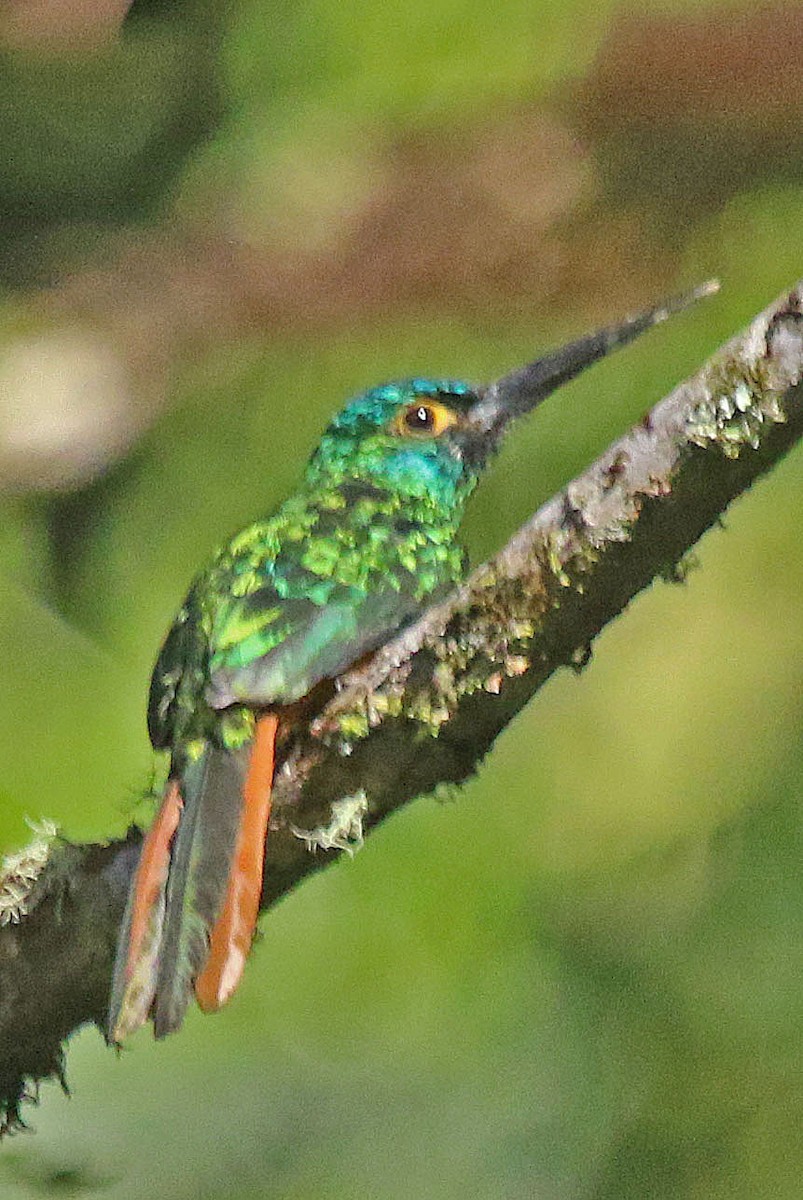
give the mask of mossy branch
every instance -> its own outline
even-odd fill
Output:
[[[800,287],[780,299],[536,514],[495,558],[478,569],[464,587],[339,682],[338,691],[310,725],[298,733],[277,773],[263,900],[267,908],[310,873],[329,863],[392,811],[440,785],[460,783],[472,774],[498,734],[554,671],[563,666],[582,668],[597,634],[655,577],[676,574],[686,552],[754,480],[777,462],[803,433],[803,298]],[[20,1126],[20,1107],[42,1077],[63,1078],[63,1039],[86,1021],[103,1026],[117,928],[140,845],[140,832],[133,828],[124,841],[78,847],[50,837],[8,863],[0,882],[0,1100],[7,1130]]]

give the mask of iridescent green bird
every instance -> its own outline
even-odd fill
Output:
[[[154,747],[170,751],[169,777],[160,811],[144,842],[120,935],[108,1017],[109,1038],[118,1042],[152,1016],[157,1037],[178,1029],[193,991],[204,1010],[218,1009],[237,987],[253,937],[260,900],[277,731],[291,707],[314,696],[329,681],[386,640],[464,576],[464,555],[457,536],[465,505],[507,426],[572,376],[710,288],[706,288],[562,348],[485,388],[459,382],[419,378],[374,388],[348,404],[327,428],[297,491],[274,514],[239,533],[194,581],[162,648],[153,674],[147,723]]]

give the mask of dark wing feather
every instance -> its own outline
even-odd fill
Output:
[[[202,695],[206,676],[207,643],[204,631],[201,605],[197,597],[198,583],[190,591],[166,637],[156,662],[151,679],[147,715],[148,733],[155,749],[168,749],[175,745],[181,723],[183,706],[191,710],[194,706],[193,696]]]

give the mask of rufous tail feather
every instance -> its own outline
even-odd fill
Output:
[[[239,983],[253,938],[261,900],[265,845],[270,814],[278,720],[274,713],[266,713],[257,722],[243,792],[243,803],[235,853],[222,910],[211,932],[209,956],[195,983],[195,994],[200,1007],[206,1012],[218,1010],[230,997]]]
[[[118,944],[108,1016],[108,1037],[113,1042],[120,1041],[145,1022],[155,993],[157,965],[164,909],[165,889],[170,864],[171,846],[183,810],[183,802],[178,781],[172,778],[167,784],[161,806],[153,823],[144,838]]]

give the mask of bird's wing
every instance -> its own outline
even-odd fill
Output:
[[[274,516],[243,531],[221,553],[207,572],[196,581],[165,643],[153,675],[148,725],[155,746],[172,745],[179,729],[189,727],[204,704],[218,710],[237,703],[256,707],[290,703],[308,693],[321,680],[334,677],[389,637],[461,576],[462,554],[451,532],[408,521],[400,501],[366,485],[352,485],[333,492],[326,503],[289,502]]]
[[[399,588],[398,581],[381,580],[371,592],[339,583],[324,587],[320,578],[312,576],[307,596],[281,597],[274,582],[269,582],[243,598],[226,600],[218,609],[213,627],[206,698],[212,707],[221,709],[237,702],[257,706],[289,703],[307,694],[321,679],[332,678],[382,642],[421,609],[421,602],[410,589]]]
[[[207,575],[195,583],[164,642],[152,675],[148,711],[148,729],[155,748],[171,748],[188,729],[198,729],[198,717],[206,706],[219,710],[234,704],[261,706],[289,703],[307,694],[320,680],[333,677],[383,641],[423,606],[412,588],[413,576],[401,580],[397,574],[369,575],[365,587],[340,582],[280,561],[260,563],[259,574],[250,576],[245,594],[234,594],[232,573]]]
[[[198,596],[198,585],[194,584],[163,643],[151,678],[147,717],[148,730],[152,744],[156,749],[167,749],[175,744],[178,729],[185,725],[192,712],[194,696],[202,696],[206,678],[207,647],[202,610]]]

